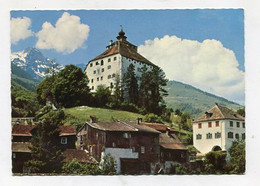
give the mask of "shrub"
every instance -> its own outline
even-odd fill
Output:
[[[144,118],[144,121],[148,122],[161,123],[162,123],[162,119],[157,115],[150,113],[152,114],[146,114]]]

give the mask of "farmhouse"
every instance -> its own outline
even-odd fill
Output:
[[[91,116],[91,121],[86,123],[79,131],[77,135],[78,139],[79,149],[86,149],[96,159],[102,162],[105,155],[109,154],[115,158],[117,166],[116,169],[117,173],[126,174],[155,174],[160,169],[165,169],[169,168],[176,162],[186,163],[188,159],[187,149],[184,147],[176,136],[169,131],[173,131],[172,127],[167,129],[167,126],[162,124],[153,124],[143,123],[140,118],[135,122],[125,122],[121,121],[115,122],[96,122],[94,116]]]
[[[150,71],[155,65],[137,52],[138,47],[127,41],[127,37],[125,36],[125,32],[121,29],[117,37],[117,41],[113,42],[112,39],[104,52],[93,59],[89,61],[86,67],[85,72],[88,77],[90,81],[88,86],[91,88],[91,92],[96,92],[97,86],[101,85],[105,85],[107,87],[114,88],[115,78],[117,74],[119,77],[122,81],[123,76],[126,72],[130,64],[133,64],[135,67],[135,74],[140,77],[141,73],[141,68],[146,67]]]
[[[227,151],[231,147],[233,140],[238,140],[245,139],[245,120],[242,116],[228,108],[223,106],[221,106],[216,103],[214,107],[205,112],[203,115],[193,122],[193,141],[194,145],[200,152],[204,154],[213,151],[219,151],[217,150]]]

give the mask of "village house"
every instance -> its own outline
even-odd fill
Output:
[[[143,123],[140,118],[135,122],[125,122],[121,121],[113,122],[96,122],[94,116],[92,116],[91,121],[86,123],[79,131],[77,135],[78,139],[78,148],[83,150],[84,149],[88,150],[90,154],[94,156],[98,161],[102,162],[104,155],[110,154],[116,160],[116,172],[122,174],[156,174],[160,169],[164,169],[166,174],[169,168],[176,162],[184,163],[188,162],[188,156],[187,149],[182,144],[173,132],[174,130],[162,124],[153,124]]]
[[[146,67],[148,71],[152,69],[155,65],[137,52],[138,47],[134,45],[127,41],[127,37],[125,36],[125,32],[121,29],[118,36],[116,41],[114,42],[111,40],[105,51],[94,59],[90,60],[85,69],[85,72],[89,79],[89,86],[92,92],[96,92],[98,85],[104,85],[111,88],[113,90],[115,83],[115,78],[118,73],[120,79],[121,81],[130,64],[133,64],[135,68],[135,72],[136,76],[141,76],[141,68]]]
[[[215,106],[207,111],[200,117],[193,122],[193,141],[194,147],[198,149],[203,154],[207,153],[211,151],[228,151],[232,144],[234,140],[245,140],[245,118],[228,108],[223,106],[221,106],[216,103]]]
[[[20,173],[27,172],[26,168],[23,164],[31,158],[31,152],[30,148],[31,144],[30,140],[31,140],[36,131],[37,125],[32,125],[14,124],[12,130],[12,164],[13,170],[12,168],[13,173]],[[64,162],[66,162],[70,161],[75,158],[76,159],[80,162],[87,163],[97,163],[95,159],[89,155],[86,151],[76,149],[76,130],[75,126],[60,126],[59,141],[60,141],[59,146],[60,149],[63,150],[62,154],[64,158]]]

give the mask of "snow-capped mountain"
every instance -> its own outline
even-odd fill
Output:
[[[21,68],[30,74],[34,79],[39,80],[43,79],[44,77],[52,75],[53,71],[55,72],[59,72],[64,66],[59,64],[44,56],[43,55],[38,49],[34,48],[28,48],[23,51],[19,52],[15,52],[11,54],[11,62],[17,66]]]

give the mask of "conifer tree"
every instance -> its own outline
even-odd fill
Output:
[[[119,74],[116,74],[115,79],[115,83],[113,95],[115,104],[118,105],[122,102],[122,98],[121,83]]]
[[[47,113],[41,117],[41,120],[37,126],[34,132],[31,142],[32,146],[30,147],[31,153],[31,159],[26,163],[26,167],[28,168],[31,173],[57,173],[61,171],[62,163],[61,149],[60,149],[58,144],[60,143],[59,136],[59,127],[62,123],[61,122],[64,118],[64,113],[62,110],[54,111],[52,110]]]

